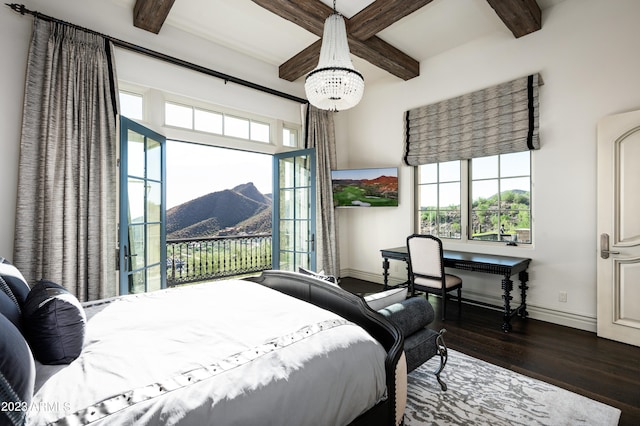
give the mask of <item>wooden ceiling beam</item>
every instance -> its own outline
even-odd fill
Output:
[[[363,41],[348,36],[348,40],[351,53],[359,57],[401,79],[407,81],[420,75],[420,65],[418,61],[376,36],[371,37]]]
[[[317,66],[320,53],[322,40],[320,39],[309,46],[279,66],[279,77],[285,80],[294,81],[313,70]]]
[[[294,23],[321,38],[323,34],[324,22],[333,11],[330,7],[318,0],[311,1],[307,0],[252,0],[253,2],[276,15]]]
[[[349,21],[348,31],[351,36],[359,40],[367,40],[399,20],[423,7],[433,0],[377,0],[375,1],[352,17]]]
[[[348,37],[349,44],[351,53],[366,60],[372,64],[404,80],[408,80],[419,75],[419,62],[375,36],[363,41],[357,40],[352,37]],[[321,48],[322,40],[319,40],[314,43],[288,60],[279,67],[279,77],[289,81],[294,81],[310,72],[317,66]]]
[[[360,40],[348,34],[348,40],[351,53],[365,60],[404,80],[410,79],[419,75],[419,62],[374,35],[364,40]],[[257,4],[275,14],[296,24],[318,36],[322,36],[325,20],[334,10],[318,0],[252,0]],[[312,70],[317,64],[319,56],[321,41],[318,41],[293,57],[280,66],[279,71],[280,77],[290,81],[294,81]],[[347,28],[351,27],[350,20],[345,19]],[[425,0],[419,0],[419,4]]]
[[[136,0],[133,13],[133,20],[134,26],[154,33],[158,34],[168,15],[173,5],[175,0]]]
[[[521,37],[541,29],[542,25],[541,14],[541,10],[536,0],[487,0],[496,13],[511,32],[517,38]]]

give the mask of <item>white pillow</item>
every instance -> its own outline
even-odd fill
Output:
[[[307,269],[300,267],[299,266],[298,271],[299,273],[311,276],[318,279],[326,282],[336,287],[340,288],[337,282],[336,278],[330,275],[325,275],[323,270],[317,273]]]
[[[395,303],[398,303],[406,299],[407,295],[407,288],[397,288],[385,291],[368,295],[363,298],[372,309],[377,311]]]

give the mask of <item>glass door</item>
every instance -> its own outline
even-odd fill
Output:
[[[165,215],[165,137],[122,116],[121,120],[120,201],[119,254],[120,278],[120,294],[131,294],[157,290],[166,287],[166,250]]]
[[[274,175],[273,206],[273,269],[296,271],[300,267],[315,270],[316,264],[315,217],[315,151],[310,149],[274,155],[273,169]]]

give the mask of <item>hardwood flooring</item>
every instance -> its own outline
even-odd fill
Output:
[[[448,301],[446,321],[441,321],[441,299],[430,294],[429,300],[436,312],[436,319],[429,327],[435,329],[446,328],[445,340],[448,347],[466,354],[557,386],[618,408],[622,411],[619,425],[640,425],[640,348],[597,337],[596,334],[529,318],[525,320],[513,318],[513,332],[505,333],[501,330],[502,314],[497,310],[466,304],[462,304],[462,312],[459,316],[457,301]],[[351,278],[341,278],[340,286],[354,293],[380,291],[381,285]]]

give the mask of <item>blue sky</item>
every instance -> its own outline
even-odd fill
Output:
[[[251,182],[264,194],[272,193],[272,157],[269,155],[181,142],[167,141],[167,180],[166,185],[167,209],[210,193],[232,188],[238,185]]]
[[[339,179],[374,179],[383,175],[388,176],[397,176],[398,173],[397,168],[394,167],[390,168],[374,168],[362,169],[340,170],[336,170],[332,172],[332,178]]]

